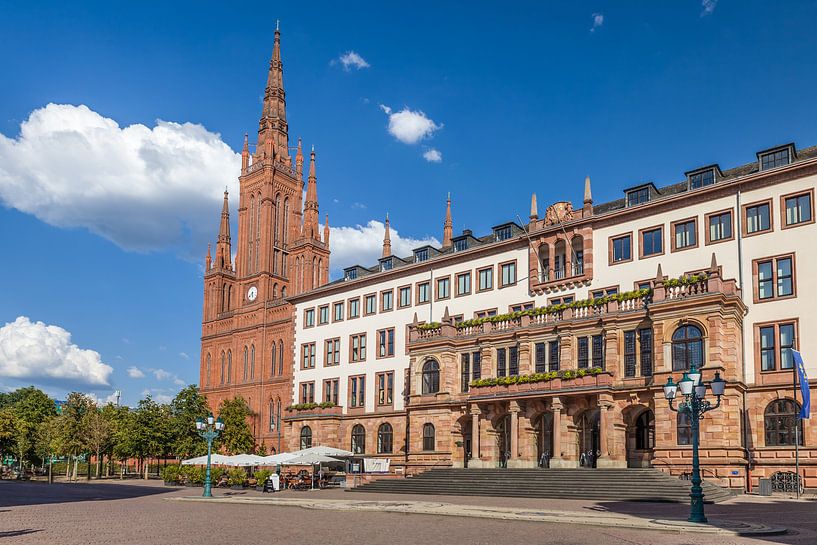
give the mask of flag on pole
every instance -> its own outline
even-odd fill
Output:
[[[793,360],[797,370],[802,397],[802,407],[799,417],[802,419],[806,419],[810,417],[810,388],[803,360],[800,352],[792,349],[793,356]]]

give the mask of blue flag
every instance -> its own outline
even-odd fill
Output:
[[[797,370],[803,402],[799,417],[802,419],[808,419],[810,416],[810,388],[803,360],[800,352],[792,349],[793,360]]]

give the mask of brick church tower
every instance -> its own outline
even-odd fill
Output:
[[[232,246],[229,213],[229,194],[225,191],[214,261],[209,246],[205,261],[200,386],[215,414],[224,399],[242,396],[253,411],[250,424],[258,445],[264,444],[268,452],[279,451],[286,442],[280,422],[284,409],[291,404],[292,384],[294,319],[293,308],[287,301],[287,296],[318,287],[328,282],[329,260],[329,239],[328,216],[320,233],[314,147],[310,153],[305,203],[302,199],[304,158],[300,138],[296,150],[294,165],[290,153],[282,63],[280,52],[280,32],[276,28],[256,146],[252,154],[245,134],[240,177],[237,244]]]

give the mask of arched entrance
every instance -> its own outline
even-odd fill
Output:
[[[645,409],[637,414],[627,427],[627,461],[628,467],[636,468],[647,467],[651,467],[654,449],[655,439],[655,419],[653,411],[649,409]]]
[[[553,415],[550,411],[542,414],[534,420],[533,426],[536,434],[537,450],[537,465],[540,467],[549,467],[549,462],[553,455]]]
[[[577,428],[578,436],[578,441],[579,463],[580,467],[595,468],[597,459],[600,454],[600,426],[599,428],[600,414],[599,409],[588,409],[579,415]]]
[[[507,462],[510,456],[511,450],[511,442],[510,438],[511,426],[511,417],[509,413],[500,418],[496,427],[499,467],[507,467]]]

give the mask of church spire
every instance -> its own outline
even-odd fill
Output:
[[[452,244],[453,229],[453,225],[451,213],[451,201],[450,192],[448,193],[447,202],[446,215],[444,225],[443,243],[442,246],[444,249],[450,247]]]
[[[267,154],[267,159],[272,149],[283,162],[289,161],[288,142],[288,127],[286,119],[286,105],[283,78],[283,67],[280,51],[280,32],[276,24],[273,49],[264,96],[262,115],[259,124],[259,135],[257,149]]]
[[[385,220],[385,231],[383,243],[382,253],[382,257],[387,257],[391,256],[390,226],[389,217],[387,212]]]
[[[318,230],[318,203],[314,145],[310,154],[310,162],[306,196],[304,204],[304,212],[303,235],[305,237],[319,240],[320,236]]]
[[[324,244],[328,247],[329,246],[330,230],[328,216],[328,212],[325,216],[325,220],[323,232],[323,240]]]
[[[296,176],[298,180],[302,182],[303,174],[303,163],[304,161],[301,138],[299,136],[298,141],[296,157]]]
[[[587,176],[585,180],[584,192],[583,207],[583,216],[589,216],[593,211],[593,202],[591,190],[591,181],[590,176]]]
[[[249,134],[245,133],[242,151],[241,155],[242,157],[242,168],[241,170],[242,174],[246,174],[249,164],[249,154],[248,139],[248,135]]]
[[[205,260],[205,272],[210,270],[212,265],[211,249],[211,245],[212,244],[208,243],[207,252]]]
[[[225,187],[223,205],[221,215],[221,219],[216,251],[216,267],[220,269],[232,270],[231,263],[231,241],[230,230],[229,211],[228,192]]]

